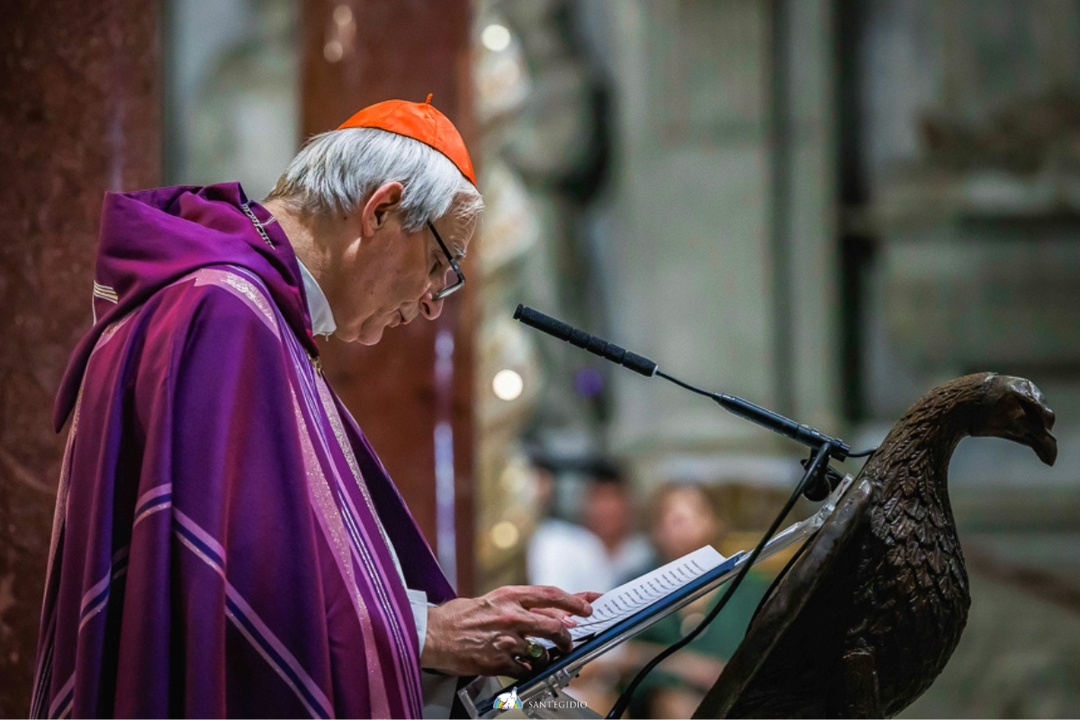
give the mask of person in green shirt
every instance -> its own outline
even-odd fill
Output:
[[[716,619],[687,646],[658,666],[639,686],[629,713],[630,717],[689,718],[741,641],[759,603],[770,585],[771,578],[757,571],[751,571]],[[650,505],[653,511],[650,526],[650,536],[656,552],[657,566],[667,563],[708,544],[716,544],[722,539],[723,527],[711,498],[700,485],[688,483],[671,483],[660,487]],[[631,643],[630,652],[639,666],[668,646],[678,641],[697,626],[725,592],[722,587],[678,612],[666,617],[643,632]]]

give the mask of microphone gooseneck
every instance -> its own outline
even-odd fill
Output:
[[[817,448],[825,444],[831,446],[830,454],[841,462],[852,454],[850,446],[839,439],[828,436],[815,429],[736,396],[703,390],[659,370],[657,363],[519,303],[513,317],[518,321],[648,377],[658,376],[688,390],[712,399],[729,412],[812,448]]]
[[[827,444],[831,446],[831,455],[842,462],[851,454],[850,446],[839,439],[828,436],[813,428],[804,424],[800,424],[779,414],[737,397],[725,394],[713,394],[713,399],[730,412],[812,448]]]

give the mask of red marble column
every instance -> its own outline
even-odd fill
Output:
[[[468,594],[473,587],[472,468],[472,370],[475,279],[446,302],[442,317],[432,323],[421,321],[389,330],[377,346],[346,345],[332,341],[324,345],[326,373],[371,440],[446,569],[456,576],[459,593]],[[363,106],[393,98],[421,101],[433,92],[433,103],[455,123],[469,144],[473,132],[471,115],[470,6],[469,0],[304,0],[303,130],[306,136],[334,128]],[[452,434],[453,474],[444,463],[437,474],[455,487],[451,507],[436,494],[436,456],[446,459]],[[455,547],[450,554],[448,530],[452,531]],[[470,277],[469,264],[462,269]]]
[[[60,0],[29,0],[5,4],[0,46],[4,79],[0,84],[0,165],[5,171],[0,192],[0,216],[5,219],[6,234],[0,248],[0,450],[0,717],[24,717],[28,712],[41,599],[63,437],[53,432],[50,418],[53,398],[74,343],[90,325],[93,260],[100,205],[104,191],[158,184],[160,147],[159,3],[130,0],[67,2]]]

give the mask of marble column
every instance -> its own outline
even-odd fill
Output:
[[[609,0],[619,155],[609,218],[613,238],[607,265],[619,280],[612,295],[611,339],[657,361],[665,371],[697,385],[734,394],[838,433],[835,298],[836,259],[830,125],[831,26],[827,1],[739,0],[718,3],[707,0]],[[610,434],[612,450],[632,456],[639,477],[648,484],[672,477],[763,485],[790,483],[799,470],[789,457],[802,451],[796,446],[661,381],[647,381],[629,372],[613,376],[616,411]]]
[[[323,346],[326,374],[371,440],[436,553],[445,571],[462,594],[471,591],[473,575],[472,484],[472,393],[475,278],[468,261],[462,267],[471,284],[446,302],[442,316],[435,322],[419,321],[387,331],[380,343],[373,348],[330,341]],[[363,106],[388,99],[422,101],[432,92],[434,104],[454,122],[469,144],[473,134],[471,102],[470,13],[468,0],[410,3],[391,0],[303,0],[302,129],[305,137],[334,128]]]
[[[5,80],[0,85],[0,164],[6,172],[0,192],[0,214],[8,228],[0,248],[0,433],[0,679],[0,717],[26,716],[28,710],[41,600],[63,438],[52,431],[50,416],[53,398],[74,343],[90,325],[93,260],[102,192],[154,185],[159,181],[160,131],[159,4],[128,0],[69,3],[58,0],[31,0],[6,6],[0,48]]]

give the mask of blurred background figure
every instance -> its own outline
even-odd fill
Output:
[[[631,717],[668,718],[689,718],[723,668],[724,664],[737,647],[760,601],[768,588],[770,579],[757,570],[752,570],[712,623],[686,647],[659,665],[638,688],[629,712]],[[653,495],[650,504],[650,537],[655,549],[657,566],[673,561],[705,545],[719,545],[724,540],[725,530],[710,495],[698,484],[673,482],[662,486]],[[726,590],[724,586],[649,627],[630,643],[630,653],[638,667],[698,626]]]
[[[650,569],[653,556],[649,541],[638,529],[638,516],[631,486],[617,462],[604,458],[556,461],[535,451],[531,456],[536,493],[536,504],[543,514],[527,546],[527,579],[530,584],[550,584],[576,592],[588,590],[606,592]],[[636,657],[620,646],[587,665],[566,692],[574,698],[585,701],[590,708],[609,708],[617,697],[618,684]],[[565,517],[577,518],[581,522],[573,522]]]
[[[637,508],[632,492],[632,488],[618,464],[607,460],[598,460],[588,465],[588,476],[581,512],[582,524],[599,538],[604,548],[606,564],[606,575],[602,577],[605,592],[639,575],[651,559],[650,545],[645,535],[638,531]]]
[[[605,592],[636,576],[646,568],[651,558],[650,546],[645,536],[637,531],[636,511],[631,489],[617,463],[606,459],[558,462],[536,453],[532,459],[536,489],[536,504],[544,515],[529,541],[527,555],[528,583],[554,585],[575,592],[586,590]],[[575,481],[564,476],[562,483],[583,483],[584,487],[577,495],[580,505],[567,511],[560,508],[558,486],[560,474],[577,476]],[[567,517],[575,518],[581,522],[570,521]]]
[[[544,456],[533,456],[533,478],[536,488],[536,505],[542,515],[528,543],[526,563],[529,584],[546,585],[567,588],[569,592],[594,591],[606,592],[610,574],[604,544],[598,536],[580,524],[558,517],[557,486],[558,465]]]

